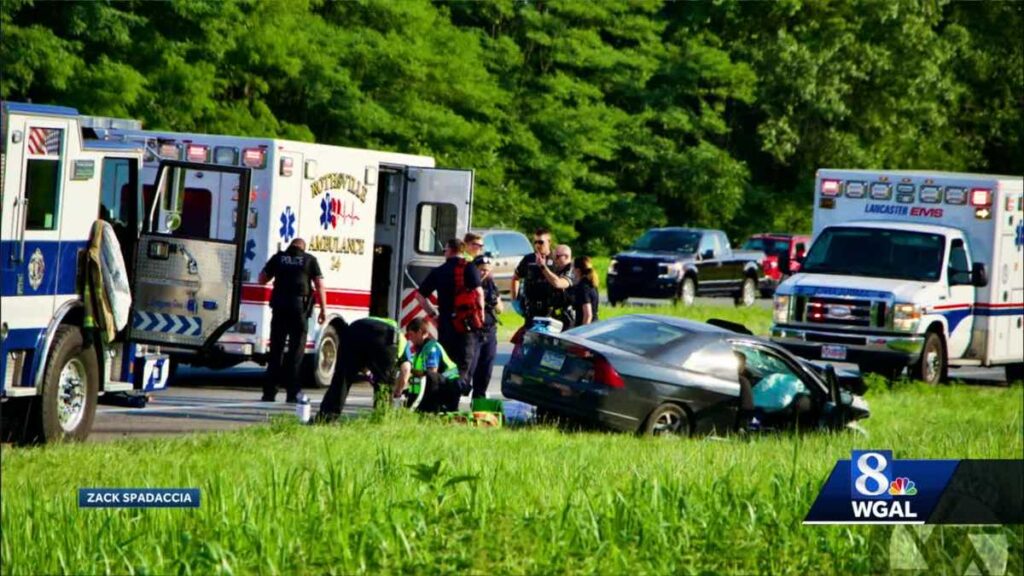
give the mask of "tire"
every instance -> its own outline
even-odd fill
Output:
[[[337,354],[340,343],[338,332],[334,325],[327,325],[324,329],[320,344],[315,354],[305,356],[310,359],[309,371],[310,377],[306,380],[311,383],[311,388],[327,388],[331,384],[337,361]]]
[[[608,296],[608,301],[609,305],[613,307],[621,305],[626,302],[627,298],[620,295],[616,293],[609,291]]]
[[[746,277],[743,282],[740,291],[735,298],[735,302],[736,306],[749,307],[755,303],[757,295],[757,288],[755,280],[749,277]]]
[[[648,436],[677,435],[687,436],[690,432],[690,422],[687,414],[683,408],[678,405],[670,403],[664,403],[653,410],[644,423],[642,433]]]
[[[44,373],[42,395],[34,404],[28,440],[43,443],[86,440],[94,419],[99,387],[99,364],[94,350],[83,347],[83,339],[79,327],[60,326],[55,335]]]
[[[1006,377],[1007,383],[1011,383],[1024,381],[1024,363],[1019,363],[1015,364],[1006,365]]]
[[[928,384],[935,385],[946,381],[948,368],[944,342],[942,336],[935,332],[930,331],[926,333],[925,340],[920,359],[911,368],[911,377],[916,380],[920,380]]]
[[[696,282],[692,276],[687,276],[681,282],[676,295],[673,299],[673,303],[676,304],[682,303],[683,306],[693,306],[696,298]]]

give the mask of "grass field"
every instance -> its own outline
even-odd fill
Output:
[[[535,574],[694,574],[727,572],[785,574],[879,573],[889,571],[891,526],[801,526],[802,520],[836,460],[849,457],[851,448],[893,449],[897,458],[1024,458],[1024,388],[937,387],[907,386],[869,391],[873,416],[864,423],[869,437],[853,433],[768,436],[751,439],[647,439],[624,435],[566,432],[549,428],[481,430],[451,426],[405,414],[371,415],[331,427],[300,427],[289,420],[234,433],[199,435],[185,438],[3,450],[0,462],[0,570],[4,575],[65,573],[82,574],[404,573]],[[194,510],[83,510],[76,507],[79,487],[196,487],[202,489],[202,507]],[[939,528],[922,549],[933,573],[964,574],[971,530],[1004,531],[1011,546],[1008,575],[1022,573],[1022,527],[1006,528]]]

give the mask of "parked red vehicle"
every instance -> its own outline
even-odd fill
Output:
[[[764,233],[752,235],[743,246],[743,250],[754,250],[763,252],[765,257],[761,264],[765,275],[759,286],[762,297],[771,297],[779,283],[789,276],[799,271],[800,263],[810,244],[810,237],[805,235]]]

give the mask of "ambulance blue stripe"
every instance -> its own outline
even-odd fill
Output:
[[[0,376],[5,375],[6,371],[9,352],[21,350],[33,350],[32,355],[44,336],[45,328],[28,328],[24,329],[11,329],[6,338],[0,346]],[[21,385],[33,382],[34,375],[32,367],[35,363],[33,358],[27,358],[23,373],[23,381],[14,385]],[[5,393],[4,379],[0,377],[0,394]]]

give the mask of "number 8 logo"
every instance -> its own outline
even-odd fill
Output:
[[[857,470],[862,473],[855,479],[855,488],[858,493],[867,496],[878,496],[886,493],[889,487],[889,481],[887,476],[883,474],[889,464],[884,455],[876,452],[870,452],[860,455],[856,462]],[[875,489],[869,491],[868,484],[869,479],[874,482]],[[870,465],[873,459],[874,465]]]

